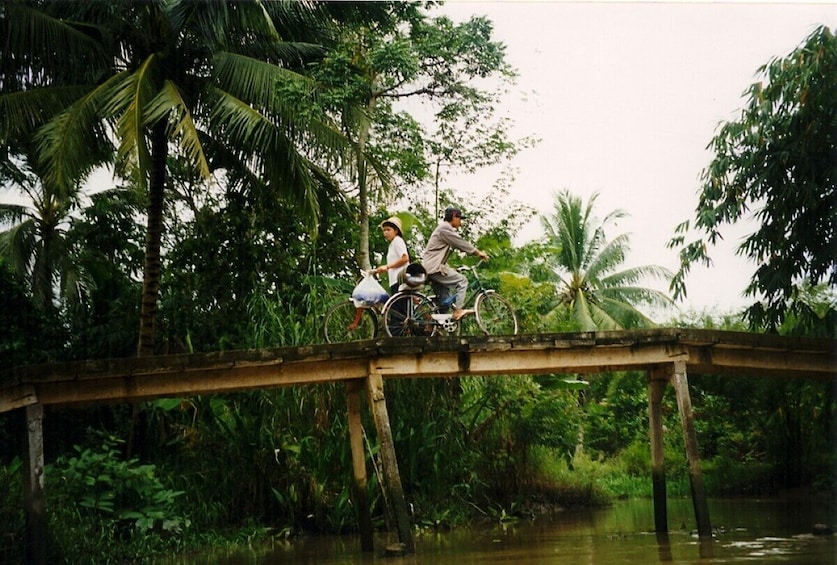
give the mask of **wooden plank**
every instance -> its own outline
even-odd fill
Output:
[[[37,402],[37,396],[34,387],[30,385],[20,385],[0,390],[0,413],[2,413],[28,406]]]
[[[34,386],[38,399],[45,405],[66,404],[85,404],[99,402],[118,402],[176,396],[190,396],[203,394],[236,392],[255,389],[341,381],[366,377],[368,364],[362,359],[329,362],[303,363],[273,366],[247,366],[234,369],[209,369],[202,371],[195,370],[177,375],[166,374],[131,376],[54,382]]]
[[[391,429],[383,388],[383,380],[380,373],[372,371],[367,379],[367,385],[370,407],[372,411],[380,444],[381,461],[384,469],[384,477],[389,499],[392,505],[399,540],[404,546],[405,553],[415,553],[415,546],[398,467]]]
[[[38,401],[48,404],[69,404],[130,401],[159,397],[231,392],[259,388],[321,383],[365,377],[370,362],[386,377],[438,377],[470,375],[569,373],[590,373],[635,369],[644,370],[676,360],[686,360],[690,372],[813,378],[837,378],[837,342],[751,333],[667,328],[611,332],[586,332],[508,336],[442,336],[430,338],[389,338],[344,344],[318,344],[309,346],[122,359],[97,360],[25,367],[0,372],[0,413]]]
[[[652,470],[652,486],[654,509],[655,531],[659,533],[668,533],[667,515],[666,484],[664,464],[664,448],[662,400],[669,377],[668,372],[663,368],[658,368],[651,371],[648,387],[649,409],[649,420]]]
[[[827,352],[800,352],[787,350],[732,348],[719,346],[713,347],[689,347],[690,372],[715,374],[729,372],[744,375],[782,374],[789,376],[805,375],[811,377],[832,378],[836,371],[831,354]]]
[[[686,363],[677,360],[674,364],[674,373],[671,380],[674,387],[683,430],[692,497],[699,537],[711,537],[712,533],[705,486],[703,481],[693,414],[686,373]]]
[[[24,501],[26,525],[26,558],[28,563],[41,564],[46,564],[47,524],[44,470],[43,419],[43,406],[39,404],[31,404],[25,408],[27,428],[27,452],[24,463]]]
[[[363,439],[363,431],[361,417],[361,393],[364,387],[362,381],[348,381],[346,385],[347,393],[347,410],[352,460],[353,480],[352,484],[353,502],[357,510],[359,531],[361,540],[361,548],[363,552],[370,552],[374,551],[373,528],[369,504],[367,484],[367,477]]]
[[[464,375],[526,374],[572,372],[599,372],[643,368],[670,362],[674,359],[684,358],[686,353],[676,348],[650,345],[642,347],[610,347],[592,350],[552,349],[492,351],[444,352],[392,356],[378,359],[374,369],[389,377],[430,377]]]

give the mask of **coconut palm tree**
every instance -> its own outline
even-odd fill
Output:
[[[561,308],[569,308],[576,323],[583,331],[625,329],[653,325],[652,321],[637,309],[637,305],[668,306],[673,302],[663,292],[636,285],[647,277],[668,279],[672,276],[664,267],[649,265],[620,270],[629,249],[629,235],[623,234],[611,240],[606,239],[605,228],[611,220],[626,216],[624,211],[614,210],[598,225],[592,214],[598,194],[593,194],[585,206],[582,200],[565,190],[554,195],[554,215],[541,217],[548,247],[559,251],[546,259],[555,274]]]
[[[56,314],[55,290],[60,289],[69,299],[78,298],[81,289],[79,276],[68,256],[65,244],[65,228],[73,205],[71,199],[64,198],[33,179],[19,186],[28,198],[29,204],[0,203],[0,224],[9,227],[0,233],[0,255],[6,262],[10,269],[29,290],[36,305],[49,315]]]
[[[328,19],[316,4],[305,2],[192,2],[184,0],[155,0],[136,2],[42,0],[37,2],[11,0],[0,11],[0,29],[6,39],[0,64],[11,71],[0,85],[0,143],[6,144],[33,130],[45,183],[64,191],[93,167],[102,163],[99,148],[110,147],[116,173],[135,182],[147,191],[147,228],[138,355],[153,355],[155,322],[160,278],[164,199],[170,155],[178,153],[207,181],[221,168],[229,187],[265,201],[288,196],[300,205],[300,219],[314,227],[322,191],[336,188],[326,168],[336,163],[348,145],[336,126],[314,118],[274,94],[276,85],[284,81],[305,81],[301,72],[307,62],[323,54]]]

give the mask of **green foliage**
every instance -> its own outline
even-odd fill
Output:
[[[0,257],[0,367],[14,367],[31,363],[45,362],[59,355],[62,335],[61,328],[54,319],[31,301],[26,290],[18,278],[12,275],[4,260]]]
[[[585,392],[585,448],[609,457],[615,455],[638,439],[647,439],[648,431],[648,421],[647,378],[644,374],[636,372],[597,375],[591,378],[590,392]]]
[[[72,457],[63,455],[47,468],[49,520],[56,542],[56,549],[66,560],[92,559],[104,562],[118,562],[128,558],[137,558],[155,551],[170,551],[191,522],[178,511],[177,499],[184,493],[167,489],[157,477],[154,465],[140,463],[136,458],[124,460],[117,447],[123,442],[112,436],[100,436],[100,445],[95,448],[75,447],[76,455]]]
[[[21,563],[25,560],[23,553],[25,546],[25,522],[23,508],[23,493],[22,462],[19,457],[15,457],[8,465],[0,465],[0,562],[7,563]]]
[[[737,120],[723,123],[709,146],[715,156],[702,175],[703,186],[695,215],[694,227],[705,235],[686,244],[689,221],[679,225],[668,247],[679,247],[681,266],[671,285],[675,297],[686,296],[685,277],[694,263],[712,264],[706,246],[719,240],[724,225],[734,223],[747,216],[752,208],[756,208],[755,218],[759,225],[740,245],[739,252],[758,265],[745,292],[757,300],[745,311],[750,327],[776,331],[788,314],[813,322],[823,317],[798,295],[800,288],[826,283],[833,288],[837,281],[834,226],[837,219],[837,195],[834,190],[837,168],[837,38],[827,26],[818,27],[799,47],[785,57],[773,59],[759,69],[763,79],[747,88],[748,103]],[[833,338],[835,327],[832,315],[828,331]],[[833,311],[835,303],[832,296],[829,308]]]
[[[622,210],[612,211],[599,225],[593,215],[593,208],[598,195],[593,195],[585,206],[582,200],[565,190],[555,195],[554,214],[542,218],[546,245],[544,250],[554,250],[555,254],[545,257],[548,269],[540,272],[549,274],[556,285],[560,303],[556,308],[568,308],[578,329],[583,331],[627,329],[654,325],[653,321],[636,309],[640,305],[666,307],[671,305],[671,301],[664,293],[636,285],[647,277],[666,279],[671,275],[663,267],[649,265],[619,270],[627,255],[629,242],[628,234],[622,234],[608,241],[605,229],[611,221],[626,215]]]

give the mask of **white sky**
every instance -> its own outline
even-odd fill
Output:
[[[774,57],[785,57],[820,24],[837,27],[837,3],[714,3],[511,1],[448,0],[440,12],[459,22],[473,15],[485,15],[495,23],[495,39],[505,43],[507,59],[518,71],[517,95],[509,97],[503,110],[517,125],[515,136],[535,135],[543,140],[512,162],[519,169],[511,192],[515,199],[534,205],[541,213],[551,213],[553,192],[564,188],[586,200],[593,192],[600,192],[595,209],[599,218],[618,208],[630,213],[607,236],[631,233],[631,251],[626,265],[654,264],[677,270],[676,252],[665,248],[677,225],[687,219],[693,223],[701,172],[713,156],[706,148],[721,121],[736,119],[746,103],[743,91],[756,80],[756,70]],[[689,295],[681,309],[724,313],[742,308],[747,302],[741,295],[755,267],[733,253],[747,231],[745,226],[724,229],[725,243],[709,251],[715,265],[710,269],[694,266],[686,281]],[[494,177],[475,176],[455,179],[458,188],[471,191],[494,181]],[[524,233],[531,237],[539,235],[534,228]]]

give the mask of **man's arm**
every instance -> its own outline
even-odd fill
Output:
[[[466,254],[479,256],[483,260],[488,260],[488,254],[480,250],[475,246],[466,240],[452,227],[449,226],[440,233],[444,242],[454,248],[466,253]]]

